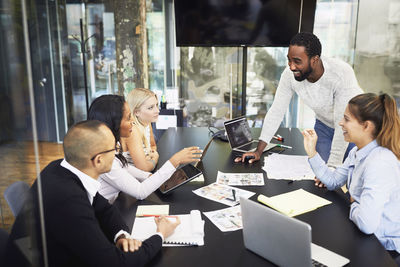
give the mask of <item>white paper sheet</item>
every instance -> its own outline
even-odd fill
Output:
[[[266,171],[267,175],[269,179],[276,179],[299,180],[313,180],[315,176],[308,162],[308,156],[287,155],[277,154],[272,154],[267,157],[265,157],[263,170]]]

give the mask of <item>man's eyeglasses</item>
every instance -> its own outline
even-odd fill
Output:
[[[91,158],[91,160],[95,160],[94,159],[97,155],[106,153],[114,151],[117,153],[121,152],[121,147],[119,143],[116,143],[115,146],[115,148],[103,151],[96,154]]]

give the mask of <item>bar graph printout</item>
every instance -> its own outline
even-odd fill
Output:
[[[211,184],[192,191],[197,195],[229,206],[234,206],[240,203],[240,197],[249,198],[256,193],[249,191],[229,186],[215,183]]]
[[[213,211],[205,212],[203,212],[204,215],[209,218],[211,222],[219,228],[222,232],[226,232],[239,230],[243,228],[242,223],[241,209],[240,204],[236,206],[227,208]]]
[[[263,186],[264,184],[264,180],[263,173],[224,173],[220,171],[218,171],[217,177],[217,181],[215,181],[219,184],[223,184],[233,186]]]

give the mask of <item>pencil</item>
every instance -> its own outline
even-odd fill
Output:
[[[290,146],[278,144],[275,144],[279,147],[291,149],[293,148]]]

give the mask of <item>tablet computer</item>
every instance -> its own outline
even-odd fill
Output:
[[[166,194],[170,192],[180,186],[201,175],[202,173],[199,169],[189,163],[181,168],[177,169],[168,180],[163,183],[159,188],[159,191],[164,194]]]
[[[207,151],[215,136],[213,136],[208,142],[205,147],[203,151],[199,161],[194,165],[188,164],[176,170],[169,179],[162,184],[159,188],[159,191],[164,194],[166,194],[179,187],[180,186],[201,175],[202,173],[197,167],[202,161]]]

